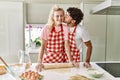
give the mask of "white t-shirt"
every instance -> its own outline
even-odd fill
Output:
[[[87,30],[86,30],[84,26],[78,25],[76,29],[75,36],[75,40],[77,48],[80,50],[82,46],[83,42],[86,42],[90,40],[89,34]],[[70,33],[72,33],[75,27],[70,27]]]

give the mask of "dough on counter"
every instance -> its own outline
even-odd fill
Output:
[[[93,80],[95,79],[91,79],[81,75],[77,74],[73,76],[72,77],[71,75],[69,80]]]
[[[1,65],[0,66],[0,75],[5,74],[7,72],[5,66]]]

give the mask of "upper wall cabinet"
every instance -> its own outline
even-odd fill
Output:
[[[24,21],[23,16],[23,2],[14,2],[4,1],[0,1],[0,56],[1,56],[6,60],[4,61],[11,62],[17,62],[18,59],[17,54],[19,49],[24,49],[24,31],[23,26],[24,24],[23,19]]]
[[[39,4],[35,3],[33,4],[27,4],[26,7],[26,19],[27,17],[26,21],[27,19],[27,24],[33,24],[46,23],[47,21],[48,16],[50,9],[50,7],[53,5],[49,4]]]
[[[49,13],[52,6],[55,5],[55,3],[38,3],[34,2],[36,3],[26,3],[26,20],[27,24],[37,24],[46,23],[48,19]],[[61,7],[65,10],[69,7],[76,7],[80,8],[80,4],[75,4],[77,3],[73,4],[69,3],[70,4],[66,3],[64,4],[57,4],[58,5]]]

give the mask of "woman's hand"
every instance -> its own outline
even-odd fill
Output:
[[[91,66],[92,65],[88,62],[85,62],[84,64],[83,62],[83,66],[87,68],[90,68]]]
[[[77,68],[81,67],[80,66],[79,62],[75,62],[77,63],[74,63],[74,66]]]
[[[79,62],[75,62],[71,61],[70,64],[72,64],[74,67],[79,68]]]
[[[43,67],[44,69],[44,65],[43,64],[39,62],[36,66],[36,70],[40,72],[40,70],[41,72]]]

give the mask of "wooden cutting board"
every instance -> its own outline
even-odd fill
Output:
[[[55,69],[66,68],[70,68],[74,67],[72,64],[68,63],[45,63],[44,65],[44,69]]]

